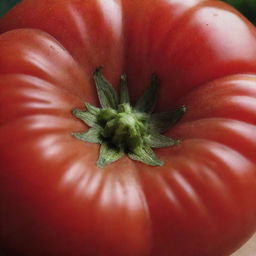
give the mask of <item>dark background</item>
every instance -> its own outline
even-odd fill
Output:
[[[5,13],[13,6],[17,3],[21,1],[19,0],[0,0],[0,16],[1,16]]]

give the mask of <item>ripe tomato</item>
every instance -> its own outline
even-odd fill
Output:
[[[24,0],[0,21],[0,131],[0,235],[1,247],[8,255],[29,256],[218,256],[229,255],[251,236],[256,227],[256,37],[255,27],[236,11],[222,2],[209,0],[28,0]],[[161,81],[157,110],[162,111],[185,104],[187,111],[183,118],[165,134],[181,140],[180,144],[173,147],[155,150],[159,157],[165,161],[165,166],[153,167],[124,158],[103,168],[97,168],[98,145],[84,142],[71,136],[72,132],[85,130],[85,125],[70,113],[75,108],[83,108],[84,102],[98,103],[91,75],[97,66],[104,66],[104,75],[117,88],[120,75],[125,72],[128,77],[132,101],[136,100],[146,86],[152,73],[156,73]]]

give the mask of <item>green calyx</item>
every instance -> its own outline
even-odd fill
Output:
[[[97,163],[97,167],[103,167],[119,159],[126,154],[132,159],[153,166],[160,166],[164,163],[157,158],[152,148],[158,148],[176,145],[179,141],[160,134],[167,130],[172,126],[182,117],[186,110],[184,106],[171,111],[152,114],[157,98],[158,86],[159,82],[157,77],[153,74],[150,86],[138,100],[133,108],[130,103],[126,75],[121,75],[120,90],[120,98],[117,94],[113,87],[104,77],[102,73],[102,67],[96,69],[93,76],[96,86],[98,96],[102,108],[98,108],[93,106],[88,103],[85,104],[87,110],[73,110],[73,115],[83,121],[91,128],[85,132],[81,133],[73,133],[72,135],[78,139],[88,142],[101,144],[99,156]]]

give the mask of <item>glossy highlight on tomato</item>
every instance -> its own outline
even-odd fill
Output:
[[[228,256],[240,246],[255,232],[256,226],[256,34],[254,26],[239,13],[223,2],[212,0],[24,0],[0,20],[0,242],[0,248],[8,256],[224,256]],[[159,95],[156,110],[160,112],[186,105],[187,111],[177,124],[166,132],[166,136],[178,139],[182,142],[171,147],[154,150],[165,165],[156,167],[137,162],[125,157],[103,168],[96,167],[99,145],[78,140],[72,136],[72,132],[82,132],[89,128],[83,122],[72,115],[73,109],[83,109],[85,102],[99,106],[92,75],[98,66],[104,66],[104,75],[118,92],[120,74],[127,73],[131,103],[135,102],[149,84],[151,75],[156,73],[160,80]]]

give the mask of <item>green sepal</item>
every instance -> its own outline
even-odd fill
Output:
[[[146,140],[148,146],[154,148],[160,148],[172,146],[177,145],[179,142],[179,140],[175,140],[171,138],[158,133],[151,132],[147,137]]]
[[[123,149],[121,149],[113,147],[106,143],[102,143],[100,149],[100,153],[99,158],[97,162],[97,166],[101,168],[105,167],[105,166],[118,160],[125,155]]]
[[[74,116],[75,116],[81,120],[89,126],[92,127],[99,127],[99,125],[97,123],[98,119],[97,121],[97,116],[87,111],[82,111],[78,109],[74,109],[72,112]]]
[[[73,133],[72,135],[78,139],[88,142],[93,143],[101,144],[103,142],[101,134],[102,128],[92,128],[87,131],[82,133]]]
[[[158,89],[159,81],[156,75],[152,75],[151,83],[150,87],[146,89],[135,105],[135,110],[139,112],[141,112],[152,113],[156,104],[157,99],[158,95]]]
[[[161,166],[165,163],[159,159],[157,157],[154,152],[149,146],[145,145],[142,147],[138,148],[133,152],[128,153],[128,156],[133,160],[139,161],[145,164],[153,166]]]
[[[131,102],[130,101],[129,93],[128,88],[127,76],[124,73],[121,77],[120,88],[120,104],[127,103]]]
[[[133,112],[134,114],[139,120],[144,121],[148,121],[150,118],[150,114],[146,113],[137,112]]]
[[[94,115],[96,116],[97,115],[100,113],[100,108],[98,108],[94,106],[89,103],[85,103],[85,107],[87,108],[88,112],[89,112]]]
[[[78,139],[88,142],[100,144],[100,152],[97,164],[98,167],[104,167],[109,164],[118,160],[126,153],[132,159],[151,166],[161,166],[164,164],[155,154],[151,148],[161,148],[176,145],[179,141],[160,134],[168,129],[172,126],[182,117],[186,110],[184,106],[173,111],[151,114],[155,106],[157,98],[159,80],[156,75],[152,75],[151,85],[142,95],[134,107],[130,106],[126,74],[121,76],[120,87],[120,102],[118,102],[118,97],[112,85],[104,78],[101,67],[94,72],[94,78],[100,103],[103,108],[98,108],[88,103],[84,103],[87,109],[83,111],[78,109],[73,110],[73,115],[80,119],[85,123],[92,128],[85,132],[71,134]]]
[[[93,75],[94,80],[96,85],[97,92],[100,103],[103,108],[110,108],[117,109],[118,103],[118,97],[116,92],[112,86],[105,78],[102,73],[102,67],[98,67],[100,68],[97,68]]]
[[[162,112],[153,114],[152,115],[149,121],[149,126],[152,131],[160,133],[166,132],[169,129],[179,121],[186,111],[186,107],[183,106],[181,107],[171,111],[166,112]]]

